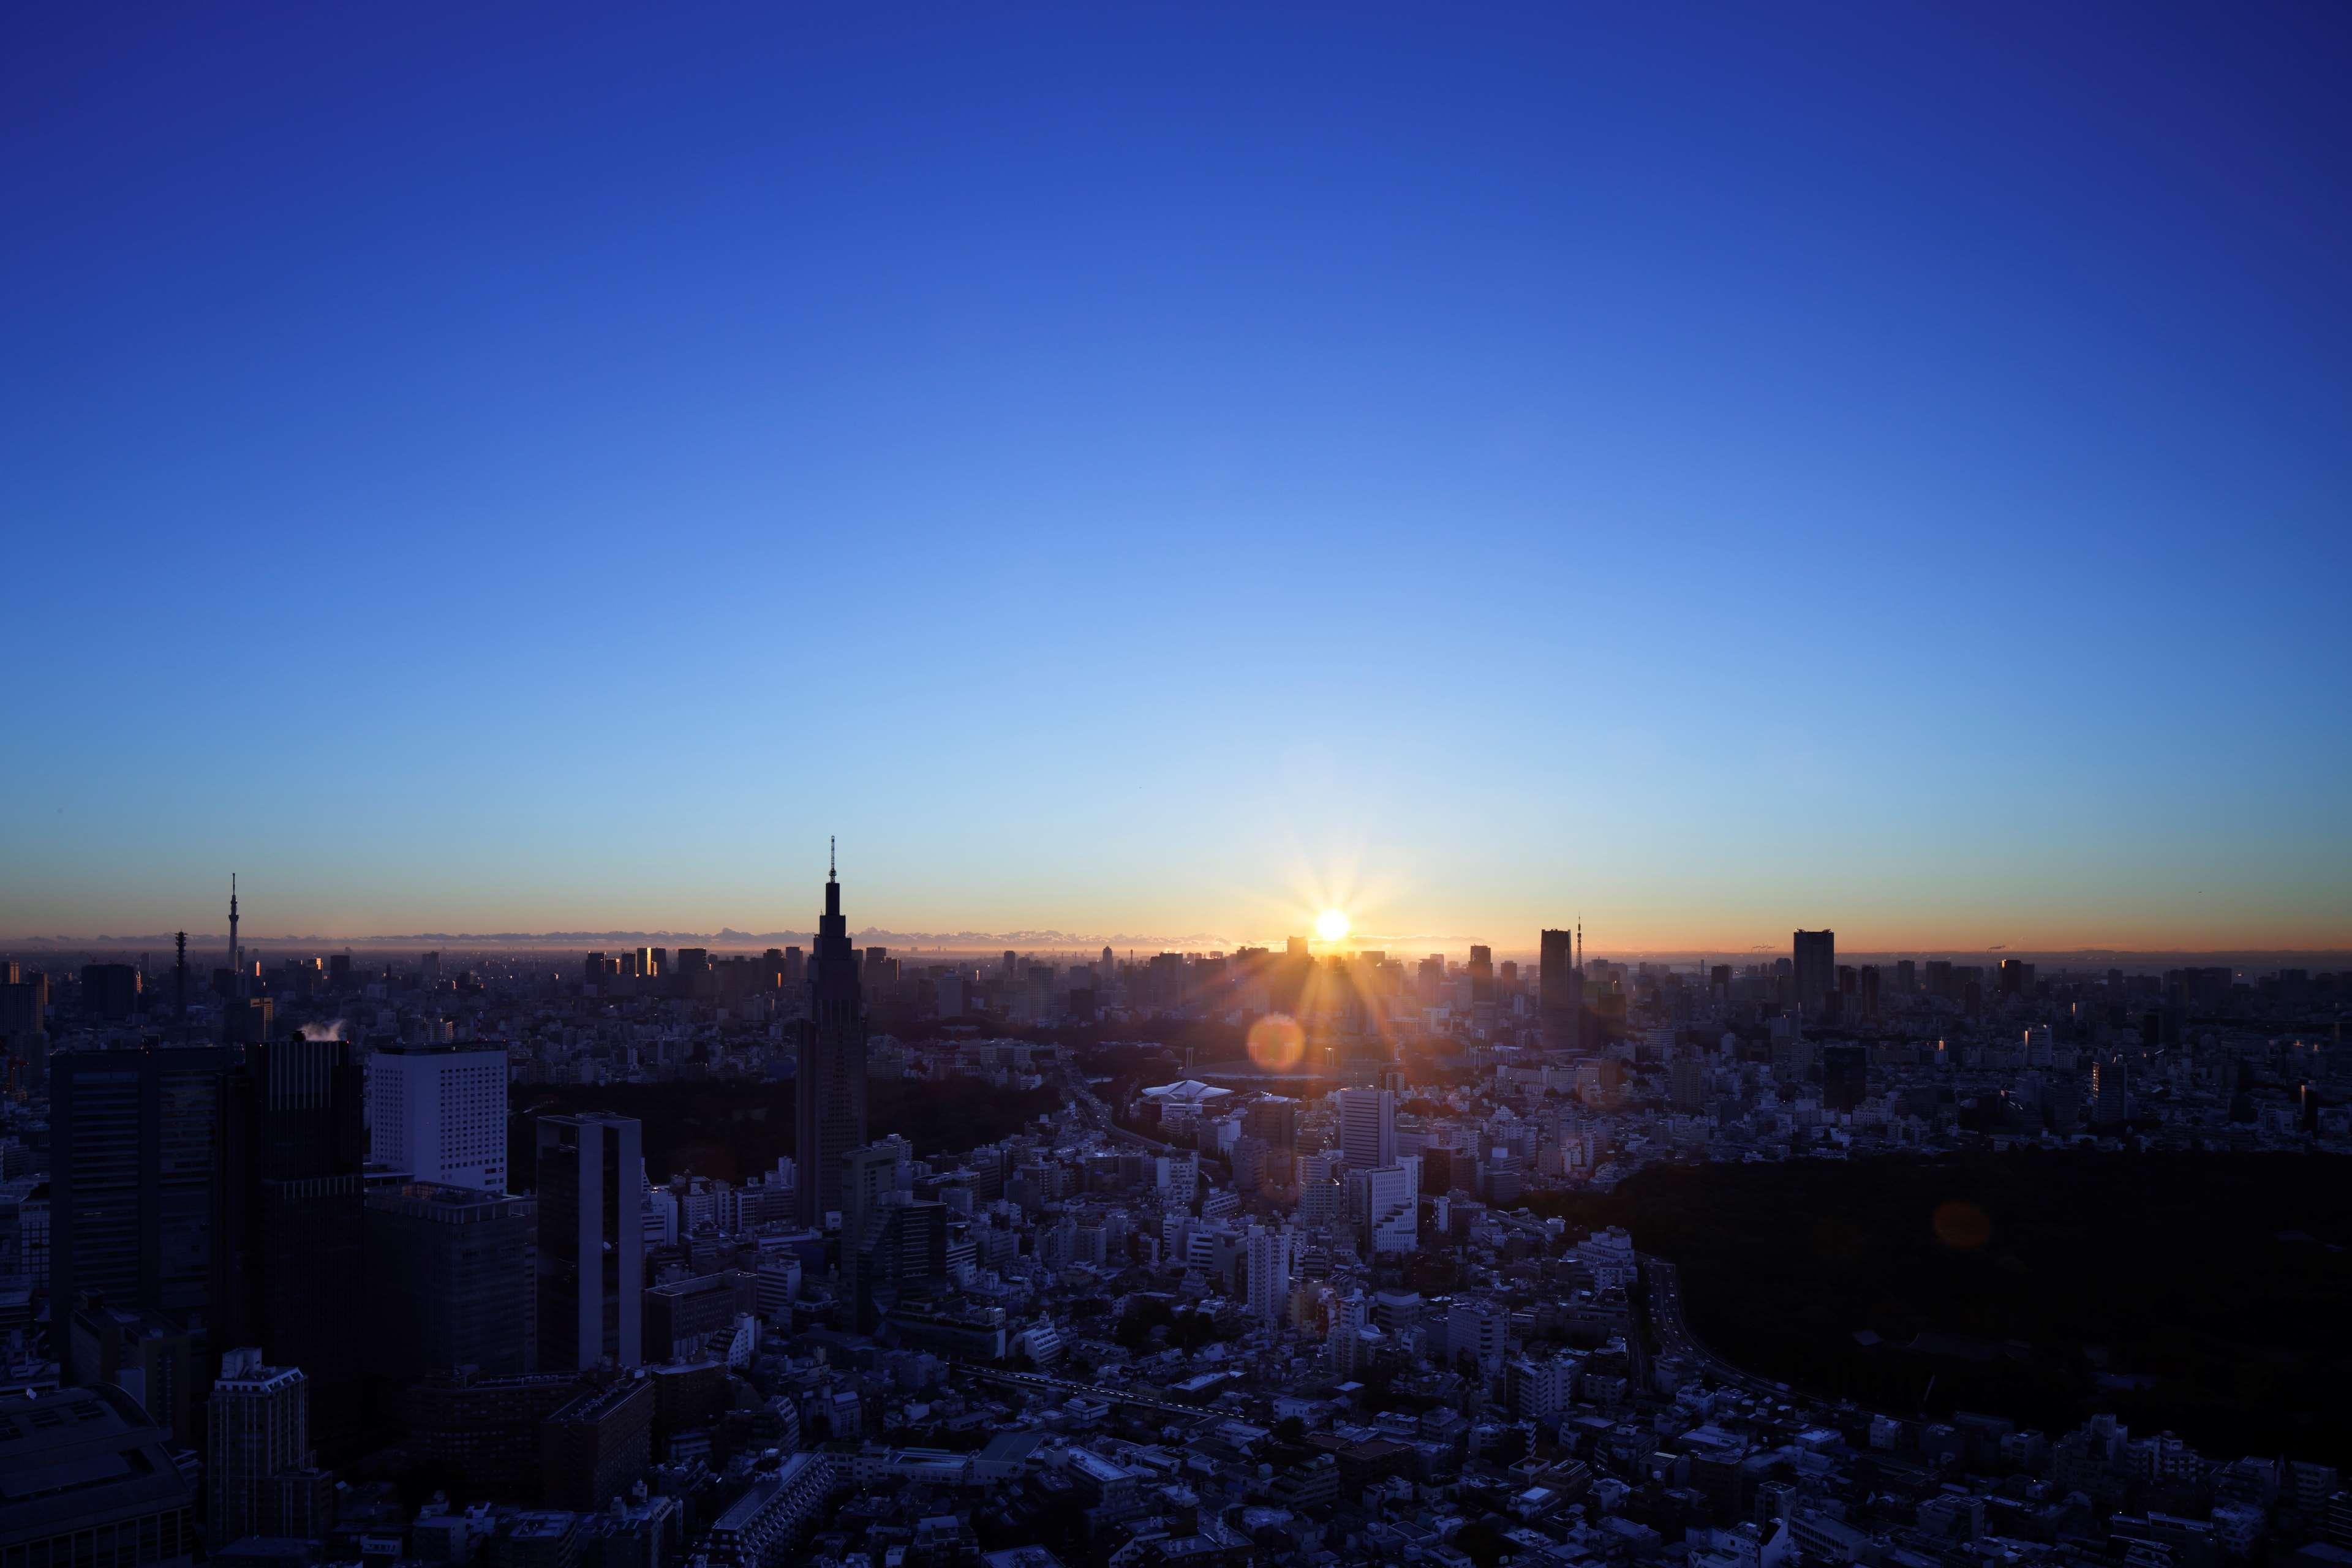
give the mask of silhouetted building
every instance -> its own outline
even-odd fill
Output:
[[[202,1397],[210,1382],[209,1339],[198,1317],[169,1315],[110,1305],[88,1298],[70,1313],[74,1365],[86,1369],[91,1382],[111,1384],[127,1391],[178,1446],[200,1450],[204,1444]]]
[[[541,1116],[537,1124],[539,1364],[545,1372],[590,1368],[607,1361],[625,1369],[642,1360],[640,1318],[644,1276],[643,1173],[639,1123],[635,1120],[598,1113]]]
[[[856,955],[847,934],[837,879],[830,867],[824,910],[808,967],[809,1014],[802,1026],[796,1076],[796,1158],[799,1173],[798,1208],[800,1223],[809,1228],[822,1227],[826,1213],[843,1210],[843,1158],[866,1143],[866,1025]]]
[[[62,1052],[52,1059],[51,1296],[55,1314],[65,1319],[86,1292],[110,1305],[179,1316],[207,1311],[215,1287],[221,1097],[227,1053],[216,1046]],[[58,1335],[68,1382],[89,1382],[69,1332]]]
[[[47,1069],[48,1041],[47,1020],[48,999],[47,976],[37,973],[25,973],[14,963],[8,963],[4,973],[16,978],[0,980],[0,1055],[23,1062],[27,1088],[43,1082]]]
[[[404,1380],[469,1365],[492,1377],[536,1371],[535,1199],[425,1182],[369,1191],[365,1200],[369,1281],[378,1371]]]
[[[1861,1045],[1828,1045],[1822,1049],[1821,1058],[1823,1079],[1823,1104],[1833,1111],[1849,1112],[1858,1108],[1867,1095],[1868,1049]]]
[[[247,1535],[270,1533],[272,1480],[282,1472],[308,1468],[310,1446],[305,1376],[299,1369],[264,1364],[257,1351],[249,1349],[229,1352],[207,1404],[209,1436],[206,1457],[207,1533],[215,1549]]]
[[[1538,1004],[1544,1047],[1549,1050],[1575,1050],[1580,1048],[1584,981],[1575,963],[1573,931],[1548,929],[1541,931],[1538,966]]]
[[[274,1033],[274,999],[266,997],[233,997],[224,1001],[222,1041],[230,1045],[254,1044],[268,1040]]]
[[[2127,1068],[2119,1058],[2110,1058],[2093,1064],[2090,1097],[2091,1118],[2095,1125],[2105,1130],[2113,1130],[2127,1121],[2130,1114]]]
[[[408,1387],[404,1404],[410,1447],[415,1461],[457,1479],[469,1495],[509,1500],[536,1500],[542,1475],[541,1426],[548,1417],[573,1401],[583,1390],[584,1380],[575,1372],[484,1378],[468,1373],[432,1377]]]
[[[222,1101],[222,1180],[213,1319],[216,1344],[254,1346],[270,1365],[301,1367],[310,1391],[313,1424],[323,1433],[341,1433],[356,1417],[364,1340],[358,1331],[365,1307],[362,1235],[363,1151],[361,1073],[349,1043],[298,1038],[248,1046],[225,1077]]]
[[[130,1019],[139,1009],[142,992],[142,978],[137,967],[124,963],[107,963],[84,965],[81,971],[81,1005],[85,1012],[110,1023]]]
[[[551,1506],[585,1511],[601,1510],[632,1485],[650,1461],[650,1431],[656,1401],[653,1383],[637,1375],[583,1394],[548,1417],[541,1426],[542,1500]]]
[[[1705,1108],[1708,1091],[1708,1070],[1704,1061],[1694,1058],[1675,1060],[1668,1071],[1670,1100],[1675,1110],[1685,1112],[1697,1112]]]
[[[1810,931],[1799,930],[1794,932],[1792,960],[1795,1005],[1806,1016],[1817,1016],[1825,1010],[1835,989],[1834,932],[1831,931]]]
[[[854,1306],[858,1329],[866,1330],[906,1294],[924,1292],[943,1280],[946,1272],[947,1210],[942,1203],[911,1201],[896,1188],[897,1155],[888,1144],[854,1151],[845,1161],[845,1204],[842,1247],[844,1295]]]

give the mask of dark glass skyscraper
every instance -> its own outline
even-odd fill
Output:
[[[1797,931],[1793,933],[1792,976],[1796,1005],[1801,1014],[1810,1017],[1822,1014],[1836,987],[1834,936],[1833,931]]]
[[[1550,1050],[1575,1050],[1580,1046],[1580,1021],[1583,1000],[1583,980],[1575,963],[1573,931],[1547,929],[1540,932],[1538,975],[1540,1018],[1544,1048]]]
[[[410,1184],[370,1192],[365,1199],[376,1361],[380,1369],[407,1381],[470,1365],[484,1375],[505,1376],[532,1373],[537,1365],[533,1198],[436,1184]]]
[[[220,1104],[226,1052],[209,1047],[67,1051],[53,1058],[51,1294],[59,1345],[68,1381],[87,1381],[95,1372],[77,1365],[76,1336],[64,1330],[81,1294],[93,1293],[112,1306],[175,1314],[205,1313],[215,1287]]]
[[[338,1437],[355,1416],[364,1335],[354,1331],[364,1306],[362,1223],[364,1141],[361,1072],[352,1047],[343,1041],[297,1038],[248,1045],[225,1079],[216,1311],[218,1348],[257,1347],[269,1365],[301,1368],[310,1389],[312,1428],[323,1437]]]
[[[866,1142],[866,1024],[856,954],[845,929],[837,880],[829,866],[824,909],[808,964],[809,1006],[799,1046],[796,1089],[797,1210],[801,1224],[820,1226],[827,1211],[844,1211],[844,1157]]]

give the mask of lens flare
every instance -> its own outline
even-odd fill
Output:
[[[1306,1039],[1303,1028],[1294,1018],[1281,1014],[1268,1014],[1251,1026],[1247,1040],[1247,1051],[1254,1064],[1263,1071],[1288,1072],[1296,1069],[1304,1058]]]
[[[1315,921],[1315,929],[1318,939],[1326,943],[1337,943],[1345,940],[1350,930],[1349,919],[1345,912],[1335,909],[1327,909],[1318,915]]]

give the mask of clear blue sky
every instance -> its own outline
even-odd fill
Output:
[[[1374,934],[1531,943],[1535,925],[1584,913],[1598,949],[1781,942],[1795,924],[1837,926],[1843,945],[2351,943],[2352,14],[2342,7],[1843,5],[602,7],[522,6],[17,7],[0,36],[0,522],[8,550],[0,934],[211,929],[232,867],[263,932],[805,926],[837,832],[854,925],[1276,935],[1329,900]]]

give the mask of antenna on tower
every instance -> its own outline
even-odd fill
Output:
[[[828,867],[828,880],[837,880],[837,837],[829,835]]]

